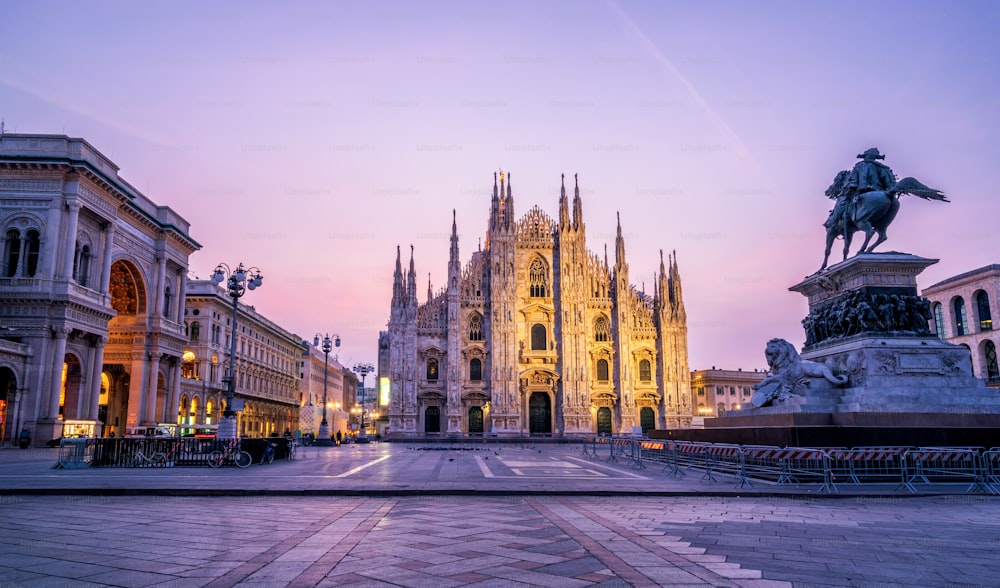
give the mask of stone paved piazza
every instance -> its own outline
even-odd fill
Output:
[[[700,483],[694,475],[678,482],[657,472],[592,459],[580,461],[571,446],[506,446],[464,450],[419,450],[401,444],[308,449],[304,459],[239,470],[172,468],[157,470],[51,470],[55,452],[0,449],[0,586],[568,586],[944,586],[995,585],[1000,573],[1000,498],[975,495],[907,496],[873,495],[825,497],[803,487],[786,494],[740,492],[727,483]],[[628,491],[644,486],[676,491],[676,496],[615,495],[616,485]]]

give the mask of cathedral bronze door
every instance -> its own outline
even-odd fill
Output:
[[[612,414],[610,408],[606,407],[600,407],[597,412],[597,435],[603,435],[610,436],[613,434],[612,429]]]
[[[425,411],[424,417],[425,433],[440,433],[440,408],[437,406],[428,406]]]
[[[648,407],[643,407],[640,411],[640,425],[644,435],[650,430],[655,429],[655,414],[652,408]]]
[[[468,432],[471,434],[481,434],[484,432],[483,411],[481,407],[475,406],[469,408],[468,423]]]
[[[531,434],[551,434],[552,430],[551,419],[551,400],[548,394],[544,393],[534,393],[530,395],[529,406],[529,430]]]

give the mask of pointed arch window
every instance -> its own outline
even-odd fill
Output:
[[[639,377],[640,381],[647,382],[651,381],[651,365],[650,361],[646,359],[642,359],[639,363]]]
[[[536,257],[532,262],[529,269],[529,295],[532,297],[546,297],[548,292],[547,285],[547,275],[545,265],[540,258]]]
[[[547,349],[547,334],[546,327],[541,324],[534,324],[531,329],[531,350],[538,350],[543,351]]]
[[[981,290],[976,295],[976,301],[979,321],[980,331],[992,331],[992,324],[991,313],[989,303],[989,294],[985,291]]]
[[[604,316],[600,316],[596,319],[594,328],[595,330],[595,342],[606,342],[610,341],[610,327],[608,319]]]
[[[469,321],[469,341],[483,341],[482,326],[482,316],[478,314],[473,314]]]
[[[956,297],[953,302],[953,306],[955,323],[955,336],[961,336],[967,334],[968,330],[966,311],[963,298],[961,297]]]
[[[601,382],[607,382],[609,379],[609,365],[607,359],[599,359],[597,362],[597,380]]]
[[[469,366],[470,380],[473,381],[482,381],[482,364],[481,360],[477,358],[473,358],[470,362]]]
[[[426,378],[428,381],[435,382],[438,380],[439,372],[439,366],[437,358],[428,358],[426,365]]]

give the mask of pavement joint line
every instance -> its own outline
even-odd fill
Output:
[[[675,565],[680,569],[698,577],[714,586],[738,586],[730,580],[713,572],[708,568],[684,554],[674,552],[641,535],[621,526],[597,512],[583,505],[569,503],[564,506],[578,512],[589,520],[597,522],[621,536],[641,546],[650,552]],[[740,569],[749,569],[741,566]]]
[[[291,587],[299,587],[314,586],[329,575],[333,570],[374,528],[399,502],[398,498],[384,500],[380,507],[363,521],[357,525],[335,544],[322,556],[287,585]],[[360,508],[363,504],[354,509]]]
[[[579,544],[616,575],[627,582],[636,587],[645,586],[656,587],[660,584],[626,563],[623,559],[586,534],[544,505],[535,500],[528,500],[527,504],[552,523],[571,539]]]
[[[649,478],[630,472],[596,463],[572,456],[567,456],[568,459],[586,464],[590,467],[598,467],[633,478],[643,480],[648,480]]]
[[[494,474],[492,472],[485,463],[481,456],[476,455],[474,458],[481,472],[485,478],[494,478]]]
[[[386,455],[367,463],[356,467],[333,477],[340,478],[346,478],[367,468],[375,465],[385,460],[389,459],[390,455]]]

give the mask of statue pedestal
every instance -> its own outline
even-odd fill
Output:
[[[749,444],[816,446],[907,445],[965,445],[994,446],[1000,431],[1000,396],[973,376],[969,349],[940,340],[928,329],[929,303],[918,295],[916,275],[938,261],[895,252],[879,254],[861,254],[813,275],[789,288],[808,297],[809,314],[803,323],[808,338],[800,358],[826,365],[835,375],[848,377],[841,387],[820,378],[810,378],[807,393],[762,407],[732,411],[725,417],[705,419],[705,430],[665,431],[667,438]]]

